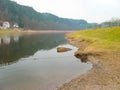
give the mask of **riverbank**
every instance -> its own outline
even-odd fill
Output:
[[[59,30],[29,30],[15,29],[10,29],[6,30],[0,30],[0,36],[7,35],[14,35],[19,34],[17,35],[28,34],[37,34],[50,33],[67,33],[72,32],[74,31],[65,30],[67,31]]]
[[[68,34],[66,36],[70,43],[78,47],[79,48],[77,52],[75,54],[76,57],[81,58],[81,61],[86,62],[91,62],[93,65],[92,69],[75,79],[65,84],[57,90],[120,90],[120,27],[110,27],[112,28],[107,28],[92,30],[88,30],[80,31]]]

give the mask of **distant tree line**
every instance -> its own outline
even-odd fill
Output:
[[[113,18],[110,20],[103,23],[105,23],[107,27],[118,26],[120,26],[120,19],[118,18]]]
[[[120,19],[118,18],[112,18],[112,19],[99,24],[95,23],[97,24],[95,24],[91,27],[89,28],[102,28],[107,27],[120,26]]]

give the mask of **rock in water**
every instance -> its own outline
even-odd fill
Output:
[[[58,47],[57,50],[57,52],[64,52],[72,50],[72,49],[64,47]]]

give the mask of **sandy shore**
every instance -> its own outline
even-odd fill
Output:
[[[97,53],[93,52],[89,53],[84,52],[84,48],[85,48],[90,44],[85,41],[81,42],[74,41],[76,40],[68,39],[70,43],[78,47],[78,48],[82,48],[80,49],[82,50],[76,53],[76,57],[81,58],[83,62],[91,62],[93,66],[92,69],[80,76],[74,79],[69,82],[64,84],[64,85],[57,89],[58,90],[120,90],[120,51],[116,52],[103,52]]]
[[[66,30],[27,30],[19,29],[15,29],[13,30],[1,30],[0,32],[0,36],[9,35],[24,35],[37,34],[47,34],[50,33],[48,34],[53,33],[69,33],[74,31]]]
[[[74,31],[67,30],[63,31],[65,30],[23,30],[18,32],[27,33],[67,33],[72,32]]]

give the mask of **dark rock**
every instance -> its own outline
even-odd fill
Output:
[[[74,55],[78,58],[80,58],[81,62],[85,62],[84,63],[88,62],[88,54],[79,53],[79,54]]]
[[[57,50],[57,52],[64,52],[72,50],[72,49],[64,47],[58,47]]]

